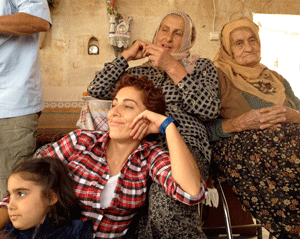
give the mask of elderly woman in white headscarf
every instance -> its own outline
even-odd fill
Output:
[[[216,68],[210,60],[191,54],[190,50],[195,43],[196,35],[196,29],[190,17],[185,12],[171,12],[164,17],[155,33],[152,43],[136,40],[132,46],[113,61],[105,64],[104,68],[98,72],[88,87],[88,91],[91,96],[102,99],[109,99],[118,81],[123,74],[128,73],[135,75],[145,75],[164,91],[167,104],[167,115],[172,117],[177,123],[178,129],[197,162],[204,180],[208,178],[211,153],[205,127],[202,122],[216,118],[219,112],[220,102],[217,96],[218,88],[218,77]],[[205,238],[198,217],[196,207],[186,206],[173,200],[162,190],[152,183],[149,193],[149,206],[147,214],[147,221],[140,219],[139,234],[143,238],[148,236],[154,238]],[[140,66],[129,68],[128,62],[148,57],[148,61]],[[156,139],[163,147],[167,148],[165,136],[161,135]],[[141,220],[144,223],[141,227]]]

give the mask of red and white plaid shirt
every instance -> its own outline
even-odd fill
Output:
[[[198,196],[194,196],[190,195],[182,190],[179,185],[175,182],[171,174],[171,167],[168,153],[156,143],[143,140],[137,149],[129,157],[122,167],[115,190],[115,194],[109,207],[105,208],[101,208],[100,200],[101,194],[110,176],[110,171],[106,159],[106,147],[109,137],[109,132],[82,130],[75,130],[45,150],[42,155],[59,157],[63,162],[67,164],[73,174],[75,182],[75,193],[84,205],[82,220],[92,219],[94,223],[95,238],[114,238],[123,236],[126,232],[134,216],[139,208],[145,203],[147,188],[150,179],[160,184],[171,197],[186,204],[193,205],[199,203],[204,199],[206,190],[206,184],[202,179],[202,188]],[[8,199],[4,199],[0,204],[2,207],[6,205]]]

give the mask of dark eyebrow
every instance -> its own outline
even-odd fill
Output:
[[[135,103],[137,106],[137,102],[131,99],[125,99],[123,100],[124,102],[129,101]]]
[[[30,191],[30,189],[21,187],[19,188],[13,189],[13,192],[24,191]],[[10,195],[10,193],[7,189],[7,193],[9,193]]]
[[[122,101],[124,102],[129,101],[135,103],[137,105],[138,105],[137,102],[131,99],[128,99],[126,98]],[[119,99],[115,98],[114,97],[113,102],[114,100],[119,101],[117,100]]]

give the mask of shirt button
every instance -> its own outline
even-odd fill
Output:
[[[92,85],[91,85],[87,87],[89,88],[87,89],[91,90],[95,87]]]
[[[185,125],[186,127],[190,127],[191,125],[186,123]]]
[[[178,87],[181,88],[185,87],[184,86],[184,84],[182,83],[178,83]]]
[[[173,105],[171,107],[172,110],[176,111],[177,110],[177,106]]]
[[[195,105],[195,100],[191,100],[190,104],[193,105]]]
[[[158,78],[162,77],[161,76],[161,74],[159,73],[155,76]]]
[[[206,71],[203,71],[202,74],[204,76],[206,76]]]

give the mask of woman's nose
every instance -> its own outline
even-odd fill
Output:
[[[166,36],[166,40],[169,42],[171,42],[173,38],[173,37],[172,33],[167,33]]]
[[[244,51],[252,51],[253,49],[253,47],[250,42],[246,41],[244,49],[246,50]]]
[[[120,113],[120,107],[118,106],[114,106],[113,109],[112,107],[110,111],[111,115],[119,115]]]

